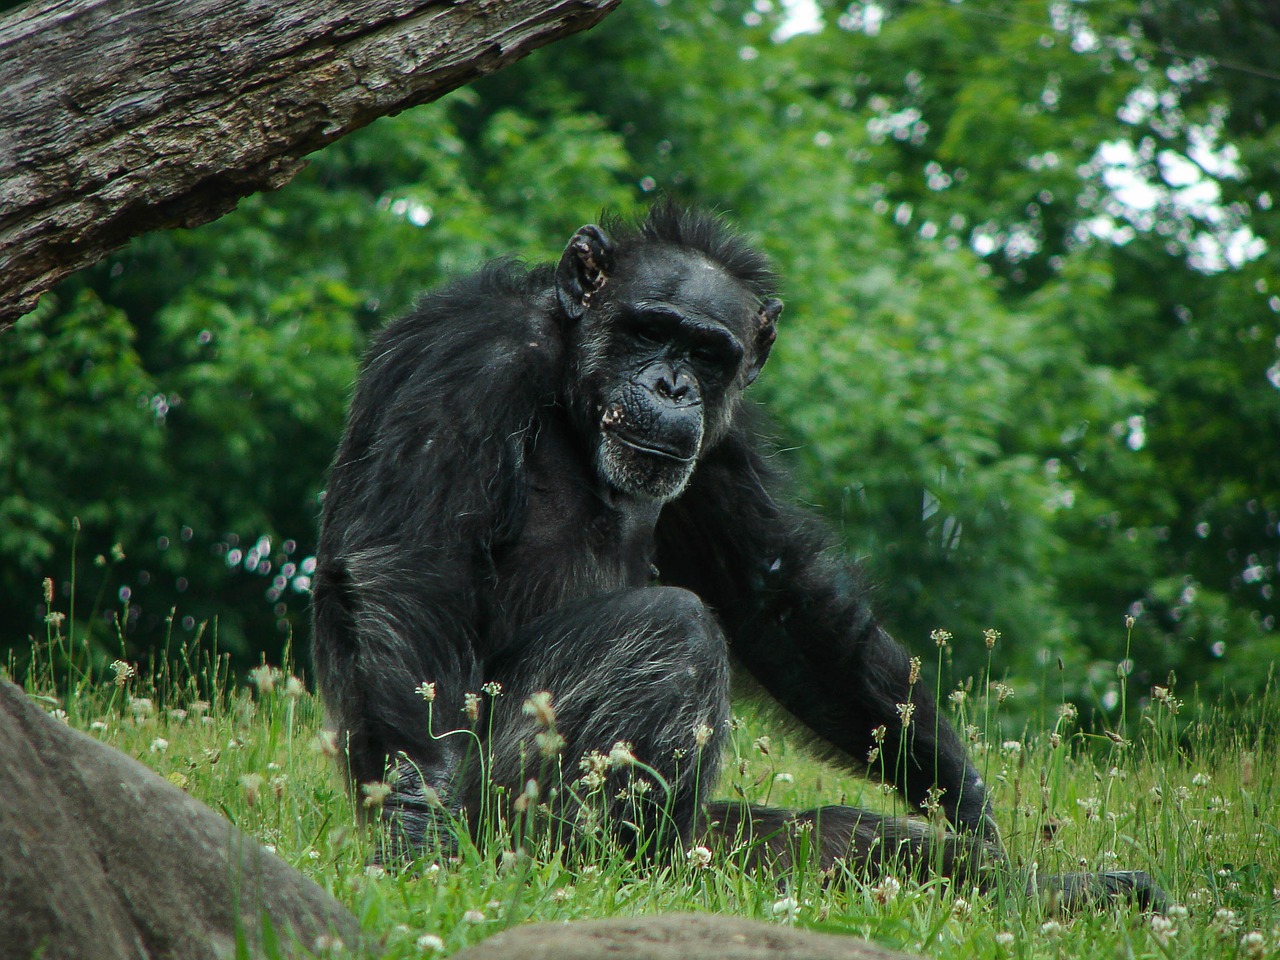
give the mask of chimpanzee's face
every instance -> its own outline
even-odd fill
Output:
[[[715,263],[697,252],[671,246],[648,246],[629,254],[619,250],[615,268],[593,295],[573,339],[577,395],[587,408],[579,412],[579,422],[592,424],[596,466],[601,479],[617,491],[638,498],[666,502],[678,496],[689,482],[701,453],[725,434],[742,390],[753,380],[767,353],[780,303],[771,300],[766,308],[746,286]]]

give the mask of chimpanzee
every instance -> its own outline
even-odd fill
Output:
[[[823,865],[841,857],[873,870],[888,856],[955,874],[1004,863],[985,784],[903,650],[874,619],[859,570],[840,557],[823,522],[784,499],[754,412],[741,399],[769,356],[782,306],[769,263],[718,219],[663,202],[640,225],[583,226],[555,264],[530,268],[498,261],[428,296],[373,340],[325,494],[314,593],[315,660],[320,691],[347,758],[350,782],[386,781],[392,788],[381,808],[390,839],[381,856],[401,860],[449,846],[449,821],[479,822],[485,781],[545,802],[552,818],[571,825],[582,813],[582,793],[569,782],[581,770],[607,779],[608,821],[632,853],[752,833],[773,865],[786,861],[790,832],[807,831]],[[860,769],[886,732],[891,762],[876,766],[913,806],[943,813],[955,831],[932,845],[933,829],[840,806],[797,814],[731,803],[707,804],[727,735],[731,654],[827,757]],[[1145,876],[1117,873],[1099,881],[1108,889],[1148,891]],[[561,789],[537,781],[550,754],[563,775]]]

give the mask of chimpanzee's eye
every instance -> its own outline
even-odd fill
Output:
[[[637,317],[632,325],[632,332],[636,339],[647,344],[662,344],[667,342],[671,336],[669,325],[660,318],[652,315],[642,315]]]
[[[691,352],[692,358],[697,362],[709,365],[718,365],[722,363],[724,359],[722,352],[714,348],[707,346],[699,346]]]

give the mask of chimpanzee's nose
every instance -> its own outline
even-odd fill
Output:
[[[670,403],[683,404],[699,402],[700,396],[698,388],[698,381],[690,372],[675,365],[664,362],[650,367],[649,376],[653,391],[661,399]]]
[[[682,402],[692,394],[695,385],[693,377],[687,371],[676,371],[668,367],[659,373],[655,386],[656,390],[661,397],[676,402]]]

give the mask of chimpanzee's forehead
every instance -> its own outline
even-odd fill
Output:
[[[757,298],[745,285],[712,260],[696,252],[670,247],[648,247],[619,267],[615,296],[637,306],[660,304],[675,308],[682,312],[736,326],[755,313],[758,307]]]

